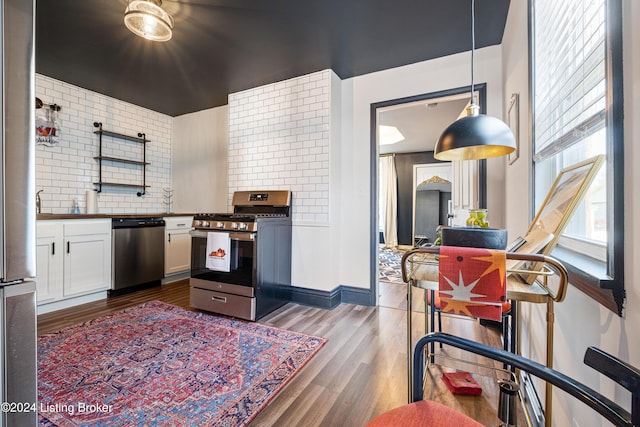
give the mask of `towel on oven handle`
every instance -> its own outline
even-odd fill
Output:
[[[206,268],[212,270],[226,272],[230,272],[230,240],[229,233],[221,232],[208,232],[207,237]]]

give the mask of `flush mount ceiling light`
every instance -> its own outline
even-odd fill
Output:
[[[138,36],[154,41],[167,41],[171,39],[174,22],[172,17],[161,8],[162,0],[130,0],[128,5],[125,11],[124,20],[126,27]]]
[[[471,160],[502,156],[513,152],[516,148],[514,135],[509,127],[499,119],[479,113],[479,107],[476,103],[474,85],[475,17],[475,1],[471,0],[471,21],[472,44],[471,55],[471,102],[467,109],[467,116],[460,118],[446,128],[437,141],[434,153],[435,158],[441,160]]]
[[[379,125],[379,145],[389,145],[394,144],[401,141],[405,139],[401,132],[396,128],[398,127],[393,126]]]

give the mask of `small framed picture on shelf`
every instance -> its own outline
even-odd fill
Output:
[[[594,179],[605,159],[605,155],[599,155],[565,168],[560,171],[526,233],[536,230],[540,230],[554,235],[553,245],[554,245],[561,236]],[[542,253],[548,255],[554,246],[548,246]]]
[[[508,164],[511,165],[518,159],[519,155],[520,146],[519,141],[519,93],[512,93],[511,100],[508,108],[507,117],[507,123],[514,135],[516,146],[516,150],[508,155]]]
[[[560,171],[528,229],[525,239],[529,236],[538,235],[535,240],[541,241],[551,236],[547,244],[540,246],[539,254],[549,255],[558,242],[571,219],[579,206],[605,160],[605,155],[599,155],[564,168]],[[532,283],[536,278],[535,274],[528,277],[527,282]],[[538,270],[534,266],[533,270]]]

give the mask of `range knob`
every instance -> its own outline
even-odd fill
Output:
[[[231,222],[231,228],[234,229],[238,229],[238,223],[233,222],[232,224]]]
[[[239,225],[239,229],[242,230],[246,230],[247,228],[247,224],[245,223],[240,223]]]
[[[201,221],[199,220],[194,220],[193,225],[194,228],[196,228],[200,226],[201,225]]]
[[[222,222],[217,222],[216,224],[216,228],[223,229],[224,227],[224,223]]]
[[[209,221],[202,221],[202,226],[205,227],[209,227],[210,224]]]

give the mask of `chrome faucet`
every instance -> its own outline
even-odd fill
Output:
[[[39,190],[36,194],[36,213],[39,214],[41,213],[41,200],[40,193],[44,191],[45,190]]]

